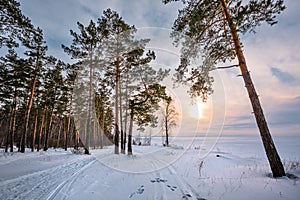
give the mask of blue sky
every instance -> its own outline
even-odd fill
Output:
[[[244,50],[250,71],[266,115],[272,133],[277,134],[300,134],[300,41],[299,37],[300,27],[300,1],[294,0],[285,0],[287,8],[279,18],[279,23],[275,26],[271,27],[263,25],[257,29],[257,33],[241,36],[244,46]],[[152,27],[158,27],[166,29],[166,31],[170,29],[177,15],[178,9],[183,6],[180,2],[166,5],[162,4],[160,0],[23,0],[21,3],[21,8],[24,14],[32,20],[33,24],[42,28],[49,48],[48,53],[66,61],[68,57],[61,49],[61,44],[70,44],[71,40],[69,29],[76,30],[76,21],[86,24],[92,19],[95,20],[100,17],[104,9],[111,8],[119,12],[126,22],[139,28]],[[223,133],[256,134],[258,133],[249,100],[242,79],[236,76],[240,73],[237,68],[228,70],[219,71],[220,80],[225,92],[215,95],[213,99],[224,99],[225,103],[221,110],[226,113],[224,123]],[[170,49],[165,39],[162,39],[160,46],[166,45],[165,50]],[[196,124],[190,118],[184,124]],[[218,112],[214,112],[215,118],[217,118]],[[185,95],[180,90],[179,95]],[[211,112],[208,108],[205,112]],[[187,109],[183,105],[182,109]]]

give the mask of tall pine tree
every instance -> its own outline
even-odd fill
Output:
[[[257,94],[249,72],[239,34],[244,34],[248,32],[255,32],[255,28],[265,22],[268,24],[273,25],[277,23],[276,16],[282,12],[285,8],[282,0],[253,0],[249,1],[235,0],[181,0],[187,6],[179,11],[178,17],[174,23],[172,35],[176,44],[182,44],[182,52],[180,65],[177,69],[177,80],[183,82],[191,84],[191,94],[195,96],[200,96],[205,100],[212,91],[211,85],[213,80],[209,73],[212,70],[216,69],[216,64],[222,62],[231,61],[237,58],[238,64],[222,68],[235,67],[239,67],[248,93],[255,117],[269,162],[274,177],[278,177],[285,176],[285,172],[281,161],[274,144]],[[204,60],[203,64],[190,70],[188,68],[192,60],[199,56],[203,56]],[[166,3],[180,0],[162,0]]]

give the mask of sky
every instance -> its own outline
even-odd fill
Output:
[[[259,27],[256,34],[241,35],[241,39],[244,45],[244,51],[252,78],[263,107],[272,134],[300,134],[300,41],[299,37],[300,27],[300,1],[294,0],[285,0],[286,9],[278,18],[278,24],[272,27],[265,25]],[[168,38],[172,25],[178,14],[178,10],[183,6],[181,2],[172,3],[167,5],[162,4],[160,0],[21,0],[21,8],[24,14],[30,18],[35,26],[42,28],[49,48],[48,54],[53,55],[63,60],[70,59],[61,48],[61,44],[69,45],[71,41],[70,30],[77,30],[76,21],[86,24],[91,20],[96,21],[102,14],[103,10],[110,8],[118,12],[128,24],[133,25],[139,29],[138,33],[153,39],[151,46],[161,54],[153,65],[160,66],[178,66],[179,51],[172,46],[172,41]],[[199,103],[193,106],[189,105],[191,101],[186,93],[186,88],[173,89],[171,81],[166,81],[169,89],[176,96],[176,100],[183,118],[181,122],[181,132],[206,132],[228,134],[258,134],[258,132],[250,103],[242,78],[238,77],[239,69],[228,69],[214,72],[215,82],[213,95],[206,104]],[[193,111],[196,107],[200,109],[198,113]]]

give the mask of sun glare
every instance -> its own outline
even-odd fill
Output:
[[[196,102],[192,105],[189,107],[189,114],[191,118],[200,119],[204,117],[203,114],[203,102],[202,104],[201,100],[196,100]]]

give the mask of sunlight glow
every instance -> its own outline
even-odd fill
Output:
[[[204,118],[203,111],[204,111],[204,107],[202,101],[198,99],[197,99],[194,104],[189,107],[189,115],[191,118],[198,119]]]

